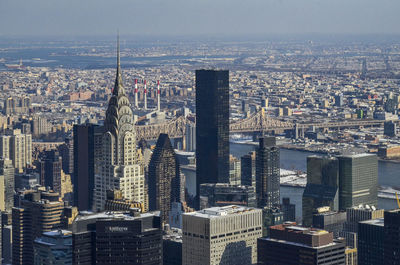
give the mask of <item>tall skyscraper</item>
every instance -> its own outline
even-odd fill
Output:
[[[205,70],[196,70],[196,167],[196,208],[199,208],[199,198],[200,184],[207,183],[229,183],[229,71]]]
[[[102,158],[99,162],[99,174],[95,174],[95,204],[94,209],[97,211],[103,210],[105,205],[107,190],[121,190],[125,199],[131,200],[137,202],[145,202],[145,181],[143,169],[138,162],[138,156],[136,150],[136,134],[135,130],[132,110],[122,82],[122,75],[120,62],[119,43],[118,38],[117,67],[116,78],[115,83],[106,113],[106,118],[104,124],[104,133],[102,139]]]
[[[181,185],[179,164],[169,138],[167,134],[160,134],[149,164],[148,182],[149,196],[149,211],[161,210],[161,216],[162,222],[168,222],[168,215],[171,208],[171,204],[174,202],[181,202],[182,197],[181,194]]]
[[[227,206],[223,207],[214,207],[191,213],[187,213],[183,215],[183,229],[182,264],[189,265],[204,265],[219,264],[223,265],[236,264],[257,264],[257,238],[262,237],[262,213],[261,209],[236,206]]]
[[[256,152],[256,191],[257,195],[258,207],[262,208],[265,206],[271,208],[275,206],[279,206],[280,202],[280,149],[276,145],[276,141],[275,137],[260,137],[259,140],[259,146]]]
[[[362,204],[367,204],[371,206],[377,206],[378,176],[378,165],[377,156],[372,154],[359,154],[355,155],[339,156],[339,206],[340,210],[345,210],[348,208]]]
[[[385,211],[384,216],[384,265],[391,265],[400,264],[400,209],[396,209],[398,210]]]
[[[327,206],[333,211],[337,211],[339,208],[339,164],[337,159],[331,157],[309,156],[307,159],[307,184],[303,194],[302,203],[302,213],[303,217],[302,221],[304,226],[311,226],[313,215],[317,208]]]
[[[74,145],[74,160],[73,185],[74,204],[78,209],[80,211],[92,210],[93,204],[95,169],[96,156],[99,162],[101,155],[101,147],[102,129],[100,126],[92,124],[85,124],[81,125],[74,125],[73,129]]]
[[[11,212],[12,208],[13,206],[14,208],[14,187],[15,179],[14,181],[15,173],[14,168],[12,164],[12,161],[8,159],[0,159],[0,182],[1,180],[0,187],[1,192],[0,197],[0,211],[2,211]]]

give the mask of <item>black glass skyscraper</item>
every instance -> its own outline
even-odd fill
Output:
[[[196,162],[197,166],[196,175],[196,207],[199,208],[199,196],[200,184],[207,183],[229,183],[229,71],[223,70],[196,70]]]
[[[384,214],[384,264],[391,265],[400,264],[400,208],[395,210],[387,211]]]
[[[274,137],[261,137],[259,140],[259,146],[256,152],[256,189],[258,205],[261,208],[265,206],[269,207],[278,206],[280,203],[280,149],[276,145],[276,141]]]
[[[174,202],[181,202],[181,186],[179,165],[173,148],[170,140],[167,134],[160,134],[150,161],[148,177],[149,181],[149,210],[152,211],[160,210],[162,222],[168,222],[168,215],[171,208],[171,204]]]

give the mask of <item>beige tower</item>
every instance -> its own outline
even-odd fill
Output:
[[[222,265],[257,264],[257,238],[262,237],[262,210],[258,209],[231,205],[223,207],[214,207],[191,213],[187,213],[183,215],[183,235],[182,258],[182,264],[189,265]]]
[[[133,115],[128,97],[126,96],[122,81],[122,76],[120,63],[119,42],[118,38],[117,70],[115,83],[106,113],[106,117],[104,125],[104,133],[102,139],[102,157],[98,165],[98,173],[95,177],[94,206],[94,210],[99,211],[104,210],[107,190],[120,190],[125,199],[136,202],[144,202],[145,193],[144,190],[144,176],[143,169],[138,162],[138,157],[136,149],[136,133],[134,127]]]

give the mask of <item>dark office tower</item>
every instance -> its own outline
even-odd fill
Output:
[[[73,155],[74,151],[73,142],[73,138],[69,137],[65,139],[65,143],[59,146],[58,150],[62,159],[62,167],[63,171],[67,174],[70,174],[72,177],[73,171],[73,162],[74,164]]]
[[[196,208],[199,208],[199,196],[200,184],[207,183],[229,183],[229,71],[203,70],[196,70],[196,163],[197,167],[196,174]]]
[[[256,152],[256,190],[258,205],[259,208],[263,208],[265,206],[271,208],[275,206],[279,206],[280,202],[280,149],[276,145],[276,141],[275,137],[260,137],[259,140],[259,146]]]
[[[337,211],[339,207],[339,164],[337,158],[314,156],[309,156],[307,159],[307,184],[303,194],[302,203],[302,211],[303,217],[302,224],[305,226],[311,226],[313,215],[317,208],[328,206],[333,211]]]
[[[284,222],[289,221],[290,221],[294,222],[296,218],[295,213],[295,204],[290,204],[290,198],[284,198],[282,199],[281,210],[283,213]]]
[[[270,227],[270,237],[266,238],[259,238],[257,242],[258,264],[263,265],[329,265],[345,265],[345,242],[333,240],[333,234],[323,230],[295,226],[295,223],[289,223]]]
[[[358,252],[358,265],[381,265],[388,264],[384,262],[384,239],[385,235],[384,232],[384,221],[382,217],[381,219],[377,219],[359,222],[358,227],[358,242],[357,246]]]
[[[241,185],[252,186],[256,187],[255,182],[256,184],[255,177],[255,171],[256,165],[255,167],[256,161],[256,151],[255,153],[254,151],[241,157]]]
[[[356,154],[358,155],[339,156],[339,206],[340,210],[345,210],[348,208],[362,204],[366,204],[372,206],[377,206],[378,176],[378,165],[377,156],[372,154]]]
[[[400,264],[400,209],[395,210],[387,211],[384,214],[384,265],[391,265]]]
[[[149,214],[143,217],[133,217],[98,220],[96,223],[96,264],[108,265],[123,264],[136,264],[157,265],[162,264],[163,255],[162,252],[162,234],[160,217]]]
[[[63,228],[64,213],[65,213],[64,203],[60,201],[58,193],[42,191],[32,191],[25,191],[19,202],[19,206],[12,209],[12,257],[13,261],[12,264],[33,264],[33,242],[37,237],[41,236],[43,232],[48,232],[57,229]]]
[[[0,211],[11,212],[12,208],[14,205],[14,185],[15,181],[14,179],[15,171],[11,160],[7,159],[0,159],[0,181],[2,182],[0,185],[0,199],[3,201],[0,201]]]
[[[50,150],[52,151],[46,151],[45,154],[45,158],[43,162],[42,160],[41,166],[44,166],[44,183],[40,183],[45,187],[49,187],[56,192],[61,193],[61,177],[62,163],[62,159],[59,155],[58,151],[54,150]]]
[[[96,153],[102,153],[97,150],[96,137],[96,131],[100,129],[99,126],[92,124],[85,124],[83,125],[74,125],[73,129],[74,145],[74,171],[73,178],[74,200],[74,204],[78,209],[79,211],[92,210],[93,201],[94,179],[95,170],[94,165]]]
[[[180,172],[179,165],[173,148],[167,134],[160,134],[149,164],[148,182],[149,194],[149,210],[152,211],[161,210],[162,223],[168,222],[168,215],[171,208],[171,204],[174,202],[180,202],[180,195],[181,191],[180,184]]]

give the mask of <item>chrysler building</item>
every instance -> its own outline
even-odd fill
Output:
[[[142,167],[139,164],[136,146],[136,136],[133,115],[129,100],[125,93],[122,81],[122,76],[120,62],[120,58],[119,37],[118,36],[117,53],[117,68],[115,84],[112,92],[112,96],[109,101],[104,124],[104,131],[101,142],[102,148],[101,147],[102,157],[99,165],[95,165],[98,169],[95,177],[94,206],[94,211],[100,211],[104,210],[107,190],[121,190],[124,198],[136,202],[145,203],[145,179]]]

